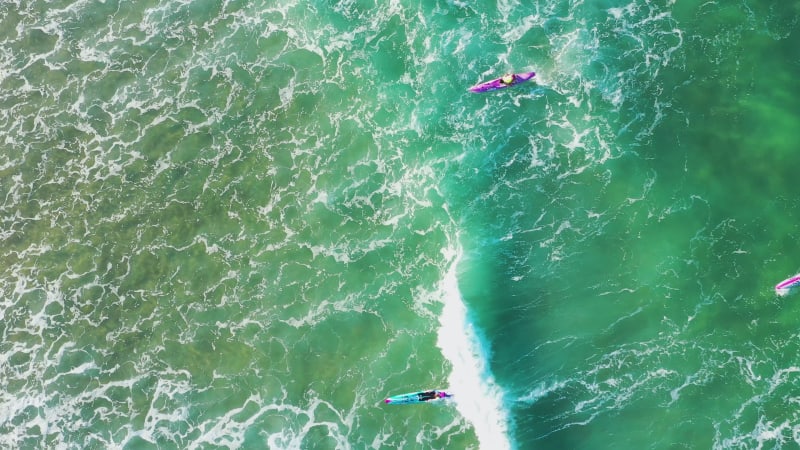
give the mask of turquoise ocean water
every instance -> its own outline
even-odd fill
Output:
[[[43,449],[792,449],[800,446],[800,296],[776,297],[773,285],[800,270],[797,132],[800,128],[800,2],[755,0],[243,1],[5,0],[0,12],[0,448]],[[433,387],[450,389],[456,396],[450,403],[391,407],[381,404],[386,396]],[[481,96],[465,92],[468,86],[510,71],[537,71],[536,82]]]

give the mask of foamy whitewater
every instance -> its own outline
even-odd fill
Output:
[[[796,448],[800,445],[798,300],[773,287],[799,268],[796,129],[800,129],[799,13],[796,2],[663,0],[343,1],[137,1],[11,0],[0,3],[0,448],[23,449],[534,449]],[[537,72],[534,80],[480,96],[466,91],[478,82],[526,70]],[[453,391],[452,401],[386,406],[384,397],[431,388]]]
[[[437,344],[442,350],[442,355],[452,364],[452,370],[448,378],[449,385],[448,389],[454,393],[456,406],[459,412],[474,426],[481,448],[491,448],[500,450],[513,448],[508,433],[510,423],[501,388],[496,384],[487,363],[489,349],[470,319],[458,288],[457,268],[461,257],[461,252],[456,250],[455,255],[444,254],[445,260],[454,260],[442,282],[442,294],[444,304],[440,317],[440,325]]]

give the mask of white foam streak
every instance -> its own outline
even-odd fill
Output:
[[[543,382],[536,388],[524,396],[520,397],[518,401],[523,403],[534,404],[541,399],[554,392],[556,392],[566,387],[568,383],[567,381],[554,382],[556,381],[549,383]]]
[[[245,432],[270,408],[261,407],[262,399],[257,395],[251,395],[244,403],[241,407],[229,410],[223,417],[211,424],[205,423],[203,433],[189,448],[203,448],[205,443],[213,446],[226,445],[230,448],[239,448],[243,445],[245,438]],[[246,408],[250,402],[260,406],[260,410],[255,414],[251,415],[241,422],[236,418],[246,413]]]
[[[503,394],[501,389],[496,383],[487,364],[488,358],[488,350],[481,340],[479,332],[471,321],[459,290],[456,269],[461,256],[459,251],[443,281],[444,306],[440,319],[440,326],[437,344],[452,365],[452,371],[448,379],[450,389],[454,393],[456,408],[473,426],[482,449],[500,450],[513,448],[508,433],[508,412],[503,403]]]

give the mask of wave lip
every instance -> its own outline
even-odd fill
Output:
[[[452,371],[448,379],[449,385],[448,391],[453,393],[457,411],[474,427],[481,449],[508,450],[514,448],[509,435],[508,419],[509,413],[503,402],[504,393],[496,383],[487,364],[489,353],[486,345],[471,320],[458,288],[456,270],[461,255],[459,251],[443,281],[444,306],[440,318],[440,325],[437,343],[444,357],[448,359],[452,366]]]

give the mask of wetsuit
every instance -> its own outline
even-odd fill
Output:
[[[435,399],[437,398],[437,394],[436,391],[425,391],[427,392],[422,392],[418,394],[418,397],[419,401],[426,401],[430,400]]]

